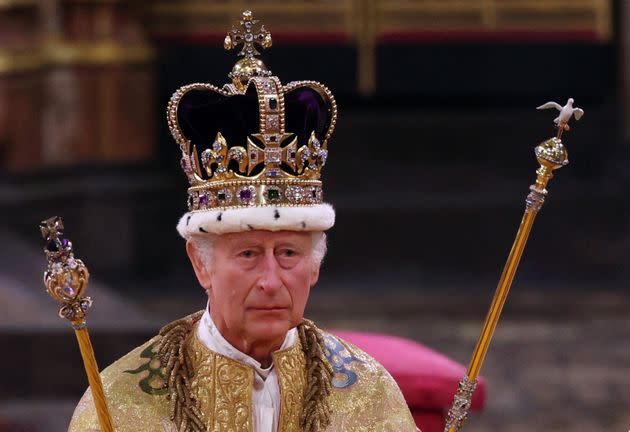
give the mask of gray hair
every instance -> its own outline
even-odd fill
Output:
[[[203,236],[192,236],[189,241],[191,242],[208,270],[211,268],[213,251],[217,235],[213,234],[206,234]],[[312,247],[311,252],[311,258],[314,265],[321,265],[327,251],[327,237],[325,232],[319,231],[311,232]]]

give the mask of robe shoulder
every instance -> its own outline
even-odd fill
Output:
[[[160,367],[160,363],[153,350],[159,337],[156,336],[142,345],[136,348],[103,370],[101,376],[105,394],[115,431],[120,432],[136,432],[140,430],[163,432],[176,432],[176,428],[169,418],[169,409],[164,388],[164,379]],[[75,410],[69,426],[68,432],[99,432],[100,428],[90,389],[88,389],[82,397]]]
[[[326,355],[333,368],[332,392],[331,397],[331,425],[327,430],[333,431],[374,432],[414,432],[418,430],[404,398],[396,382],[383,366],[372,357],[354,345],[336,336],[326,332],[322,332],[326,346]]]

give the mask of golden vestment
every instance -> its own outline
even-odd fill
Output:
[[[326,357],[333,367],[332,392],[329,396],[331,420],[326,432],[415,432],[416,427],[405,401],[395,381],[381,365],[363,351],[333,335],[320,330],[325,342]],[[177,432],[177,427],[171,419],[164,373],[160,360],[154,350],[160,336],[156,336],[109,366],[101,374],[108,403],[116,432]],[[209,350],[197,337],[196,326],[184,342],[195,374],[190,384],[193,396],[201,411],[208,432],[252,432],[252,398],[254,370],[249,366]],[[300,422],[306,385],[306,361],[300,341],[296,341],[290,348],[273,353],[273,364],[277,368],[281,397],[280,418],[277,432],[301,432]],[[68,432],[91,432],[100,430],[89,388],[76,408]]]

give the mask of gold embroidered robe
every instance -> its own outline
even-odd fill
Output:
[[[327,432],[415,432],[416,428],[409,410],[395,381],[381,365],[361,350],[337,337],[322,331],[326,346],[326,355],[334,370],[332,384],[333,390],[329,397],[332,413]],[[175,423],[171,420],[165,380],[159,359],[154,351],[158,335],[109,366],[101,373],[105,391],[116,432],[178,432]],[[252,399],[254,370],[248,366],[209,350],[197,338],[197,325],[186,340],[186,347],[195,371],[191,386],[196,401],[199,405],[208,432],[253,432]],[[293,346],[273,354],[274,365],[277,369],[281,396],[281,402],[278,432],[301,432],[300,419],[306,384],[305,357],[298,339]],[[91,432],[100,431],[91,393],[89,388],[76,408],[68,432]]]

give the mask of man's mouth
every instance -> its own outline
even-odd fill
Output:
[[[254,306],[256,307],[252,307],[248,308],[251,310],[258,311],[270,311],[268,312],[281,311],[285,310],[288,308],[281,306]]]

